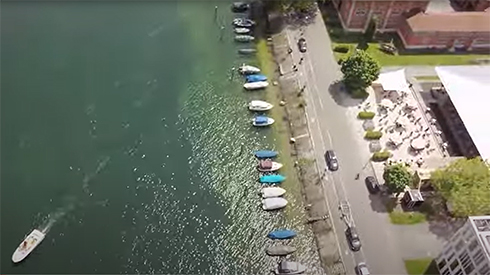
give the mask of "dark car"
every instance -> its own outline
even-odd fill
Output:
[[[329,170],[334,171],[338,170],[339,166],[337,157],[334,151],[332,150],[327,150],[325,154],[325,157],[327,165],[329,169]]]
[[[362,262],[358,264],[355,269],[356,270],[356,274],[361,275],[370,275],[370,273],[367,267],[366,263]]]
[[[299,51],[303,53],[306,52],[307,48],[306,47],[306,40],[304,38],[300,38],[298,41],[298,45]]]
[[[359,236],[355,228],[356,227],[348,227],[346,231],[345,232],[349,246],[352,251],[359,251],[361,247],[360,237]]]
[[[249,8],[250,7],[248,3],[242,2],[234,2],[231,8],[233,12],[240,13],[246,12]]]
[[[372,176],[369,176],[365,178],[365,183],[368,190],[371,194],[375,194],[379,192],[380,191],[380,187],[376,179]]]

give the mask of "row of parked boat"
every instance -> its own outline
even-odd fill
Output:
[[[278,152],[267,150],[255,151],[255,156],[258,160],[257,170],[261,173],[259,177],[259,181],[262,187],[260,193],[262,200],[262,206],[263,210],[268,211],[281,209],[287,206],[288,201],[283,197],[287,191],[279,186],[282,182],[286,180],[286,177],[277,173],[284,165],[274,160],[278,157]],[[245,82],[243,86],[245,90],[250,91],[264,89],[270,86],[266,75],[261,74],[260,68],[244,64],[237,69],[244,76]],[[273,104],[260,100],[251,100],[248,105],[248,110],[259,113],[252,121],[253,126],[260,127],[268,126],[274,124],[274,119],[262,114],[274,108]],[[246,18],[235,18],[232,23],[235,27],[234,31],[237,35],[235,37],[235,41],[240,42],[251,42],[256,39],[251,35],[255,24],[253,20]],[[283,260],[278,263],[277,267],[273,270],[275,274],[283,275],[290,274],[301,274],[306,271],[306,267],[298,262]],[[266,249],[267,256],[286,256],[295,252],[296,248],[292,246],[280,244],[276,244]],[[287,229],[279,229],[268,233],[267,237],[274,240],[286,240],[294,238],[297,235],[295,231]],[[233,12],[246,12],[250,7],[249,3],[239,2],[235,2],[232,6]],[[245,48],[237,50],[241,54],[250,55],[257,51],[253,48]]]

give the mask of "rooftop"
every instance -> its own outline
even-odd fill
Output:
[[[486,126],[490,124],[490,66],[476,65],[471,66],[442,66],[436,67],[436,71],[451,100],[466,128],[481,157],[485,160],[490,160],[490,127]]]
[[[469,219],[472,225],[479,237],[480,241],[485,249],[486,256],[490,261],[490,216],[471,216],[473,217],[469,217]]]
[[[414,32],[435,32],[433,31],[442,32],[490,32],[490,12],[448,12],[446,13],[419,13],[407,19],[409,25]]]

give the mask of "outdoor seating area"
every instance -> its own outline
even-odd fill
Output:
[[[392,152],[392,157],[383,164],[387,165],[394,163],[403,163],[415,169],[423,167],[427,157],[444,157],[443,144],[440,139],[433,135],[441,131],[436,127],[437,121],[430,116],[430,110],[419,103],[410,88],[406,80],[404,70],[401,70],[392,72],[382,73],[379,78],[373,85],[373,94],[368,100],[365,107],[375,108],[376,115],[374,119],[375,129],[383,133],[380,142],[383,148]]]

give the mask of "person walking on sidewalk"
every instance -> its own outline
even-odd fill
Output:
[[[299,61],[300,66],[304,60],[304,59],[302,56]]]

